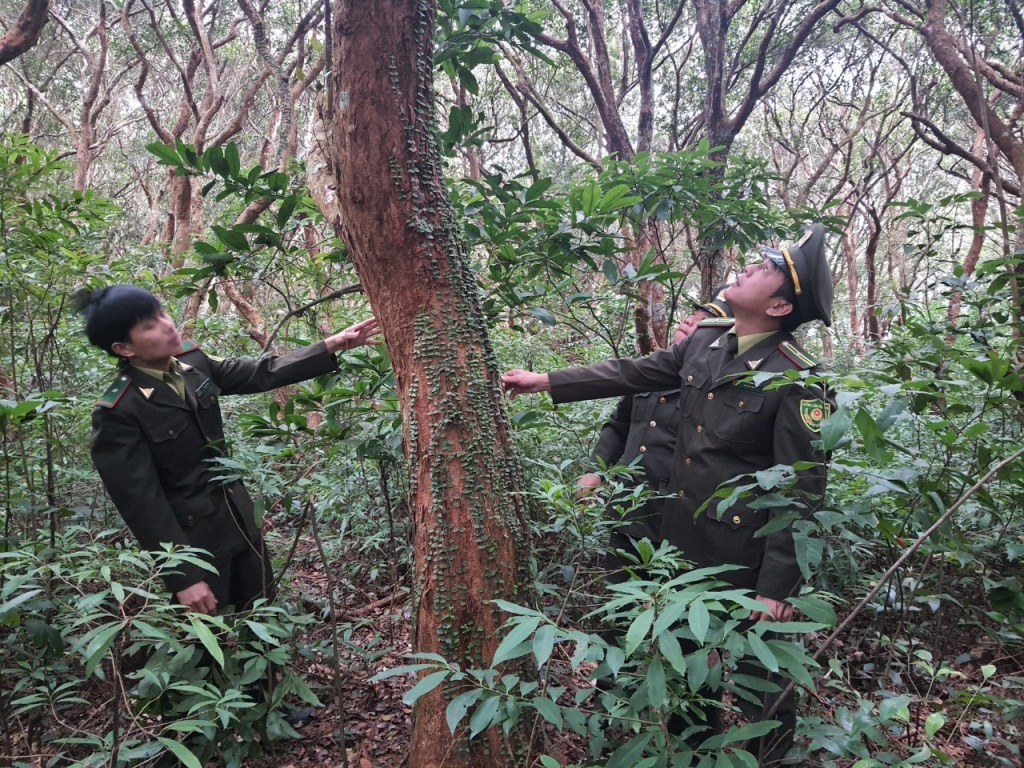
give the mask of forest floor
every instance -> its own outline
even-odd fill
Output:
[[[349,656],[342,670],[343,682],[337,682],[332,667],[311,660],[298,666],[324,704],[300,730],[301,738],[274,745],[267,758],[251,765],[258,768],[400,768],[406,764],[412,730],[412,709],[401,700],[410,683],[409,677],[398,676],[372,682],[371,678],[379,672],[410,663],[403,655],[411,652],[411,600],[404,589],[396,594],[366,592],[362,605],[342,608],[340,612],[355,628],[346,640]],[[1013,766],[1021,763],[995,742],[982,751],[970,748],[966,718],[960,721],[953,712],[948,725],[936,740],[955,766]],[[929,709],[915,713],[922,734],[925,720],[930,711],[944,710],[947,702],[969,700],[981,681],[981,665],[992,661],[984,649],[974,649],[960,667],[936,686]],[[549,728],[545,735],[545,752],[564,764],[586,765],[589,758],[585,742],[578,736]],[[813,714],[830,720],[831,710],[853,704],[823,679],[818,691],[804,704],[814,709]],[[873,661],[854,629],[849,640],[840,639],[832,653],[848,660],[860,658],[868,669]],[[322,571],[312,568],[293,575],[293,583],[302,583],[307,594],[327,594]],[[314,644],[327,642],[332,631],[326,623],[313,630],[305,641]],[[568,688],[570,697],[578,688],[594,685],[583,675],[557,681]],[[893,743],[884,748],[911,755],[907,744]],[[835,768],[849,768],[856,760],[827,762]],[[827,763],[809,760],[803,766],[821,766]],[[939,765],[935,759],[925,765]]]
[[[299,728],[300,737],[268,745],[264,757],[247,760],[244,768],[405,768],[412,735],[412,709],[401,700],[411,685],[408,675],[375,680],[377,674],[410,663],[412,611],[407,575],[383,574],[375,581],[364,568],[338,567],[333,575],[335,594],[345,594],[343,605],[333,606],[341,620],[335,625],[325,619],[308,627],[297,646],[313,650],[292,663],[321,701],[310,720]],[[899,665],[898,650],[874,640],[885,633],[866,616],[848,630],[829,651],[847,679],[835,681],[825,659],[815,691],[803,698],[802,713],[807,716],[854,727],[857,716],[836,716],[857,706],[855,693],[877,705],[887,695],[913,693],[909,745],[905,736],[885,735],[888,745],[860,741],[871,755],[887,749],[896,759],[871,765],[899,765],[899,755],[909,758],[925,739],[929,714],[942,712],[947,722],[930,739],[949,759],[931,758],[921,765],[1020,767],[1021,744],[1012,744],[1024,730],[1024,701],[1012,701],[1024,684],[1024,660],[989,638],[970,635],[972,625],[954,617],[933,644],[950,661],[936,662],[943,674],[921,675],[913,664]],[[327,616],[326,597],[331,591],[319,556],[300,547],[290,566],[288,584],[278,602],[306,615]],[[64,719],[64,726],[95,734],[109,733],[108,698],[95,679],[78,699],[82,706]],[[585,740],[570,732],[560,733],[548,726],[543,733],[543,751],[564,765],[591,765]],[[28,756],[21,747],[32,741],[31,734],[8,733],[0,742],[14,748],[7,756],[19,757],[21,766],[71,765],[46,761],[43,755]],[[574,673],[567,664],[553,675],[570,700],[579,689],[594,687],[585,669]],[[855,760],[830,761],[814,758],[800,763],[807,768],[851,768]],[[360,574],[337,589],[342,570]],[[982,677],[983,664],[999,671],[987,681]],[[334,647],[341,662],[336,665],[325,661]],[[810,636],[810,648],[823,638]],[[0,765],[14,765],[1,754]],[[966,596],[958,603],[970,604]]]

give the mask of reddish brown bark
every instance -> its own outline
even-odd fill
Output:
[[[0,40],[0,64],[6,63],[20,56],[35,45],[48,18],[49,6],[49,0],[28,0],[17,20]]]
[[[468,668],[486,666],[497,646],[503,615],[490,601],[497,598],[517,599],[525,538],[521,475],[473,275],[442,177],[436,142],[431,58],[436,6],[426,0],[339,0],[334,8],[331,102],[325,104],[331,183],[314,184],[326,214],[343,238],[381,326],[394,367],[411,476],[416,598],[415,651],[437,653]],[[462,730],[453,737],[445,721],[445,707],[454,692],[442,686],[418,701],[408,764],[411,768],[501,766],[519,763],[511,756],[526,744],[519,726],[507,738],[496,728],[469,743]]]

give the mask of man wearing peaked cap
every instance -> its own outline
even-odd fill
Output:
[[[762,254],[781,269],[788,271],[793,284],[796,296],[795,316],[800,324],[820,319],[826,326],[831,326],[831,316],[833,289],[831,276],[824,253],[825,229],[821,223],[814,223],[795,244],[778,249],[767,246],[761,246]]]
[[[687,340],[643,358],[613,360],[544,374],[514,368],[501,376],[509,395],[549,391],[556,404],[679,387],[679,421],[670,477],[664,488],[665,498],[657,499],[659,534],[699,567],[740,566],[716,576],[737,588],[749,590],[762,607],[750,613],[749,621],[789,621],[794,613],[788,598],[796,594],[802,582],[792,525],[776,525],[759,534],[776,520],[808,517],[822,504],[828,463],[820,441],[821,427],[833,404],[822,389],[786,375],[792,371],[815,372],[815,361],[798,346],[790,331],[816,319],[831,324],[832,285],[825,255],[825,228],[816,223],[800,240],[782,249],[764,248],[762,260],[753,260],[721,294],[732,310],[735,320],[711,319],[700,324]],[[794,697],[778,698],[779,685],[756,659],[729,658],[728,664],[737,666],[734,682],[758,676],[767,682],[735,698],[749,721],[759,721],[770,708],[780,724],[747,749],[757,755],[761,766],[781,765],[793,743],[796,720]],[[795,485],[784,493],[791,503],[758,503],[773,490],[754,488],[751,496],[735,501],[726,510],[712,500],[719,487],[731,487],[738,475],[748,477],[777,465],[794,467]],[[688,743],[708,756],[717,750],[713,741],[702,750],[701,743],[717,725],[720,711],[712,706],[699,717],[680,710],[667,723],[672,734],[689,730]],[[710,696],[721,696],[723,679],[721,665],[709,673]]]
[[[630,395],[623,397],[599,433],[591,458],[595,465],[605,468],[615,465],[636,465],[639,471],[633,478],[635,484],[645,484],[654,493],[662,493],[671,473],[678,420],[678,402],[680,390],[677,386],[668,390]],[[617,524],[610,534],[604,565],[610,582],[617,583],[628,578],[623,569],[630,563],[629,554],[633,549],[632,541],[644,538],[657,542],[659,524],[650,505],[644,504],[620,517],[611,509],[609,515]],[[706,304],[692,301],[693,312],[681,320],[671,343],[677,344],[689,337],[703,320],[732,316],[728,304],[718,296],[725,285],[715,291],[716,298]],[[595,472],[582,475],[577,482],[581,493],[588,494],[603,483],[601,475]]]

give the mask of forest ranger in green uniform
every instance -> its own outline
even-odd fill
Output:
[[[336,352],[376,342],[377,322],[372,317],[314,344],[279,357],[222,359],[212,358],[191,342],[182,342],[174,321],[151,292],[128,284],[75,293],[74,300],[85,318],[85,333],[92,344],[120,359],[115,382],[99,400],[93,413],[91,453],[106,490],[130,530],[144,549],[159,551],[168,544],[206,549],[215,573],[185,563],[163,579],[176,601],[199,613],[212,614],[231,605],[240,610],[250,607],[257,598],[274,596],[270,559],[255,521],[253,502],[240,480],[220,481],[213,459],[225,455],[223,424],[219,404],[220,396],[263,392],[337,370]]]
[[[680,391],[677,387],[669,390],[629,395],[622,398],[600,432],[591,456],[593,463],[607,467],[616,464],[628,465],[637,460],[639,471],[633,482],[645,484],[655,494],[663,494],[670,477],[678,424],[678,403]],[[632,562],[622,554],[632,551],[631,540],[648,539],[656,544],[660,540],[656,504],[644,504],[620,518],[610,511],[609,516],[619,523],[611,531],[604,564],[610,581],[616,583],[626,578],[622,568]],[[692,313],[681,320],[673,337],[673,345],[691,336],[701,322],[711,319],[725,320],[732,317],[731,309],[722,295],[724,284],[715,291],[715,299],[703,304],[694,302]],[[602,484],[601,475],[589,472],[576,481],[585,495]]]
[[[825,489],[826,457],[820,448],[820,428],[831,407],[824,393],[796,382],[774,389],[754,385],[743,373],[752,372],[814,371],[814,361],[798,347],[790,332],[803,323],[819,320],[831,325],[832,281],[824,254],[825,227],[816,223],[797,243],[782,249],[763,248],[764,261],[750,264],[723,293],[734,312],[735,324],[728,333],[720,327],[698,328],[688,340],[640,359],[621,359],[543,374],[513,368],[501,377],[511,396],[550,390],[554,402],[579,401],[680,386],[680,422],[668,491],[674,497],[661,501],[660,536],[680,549],[683,556],[701,566],[732,564],[743,566],[721,576],[735,586],[750,589],[765,608],[751,614],[752,621],[789,621],[793,610],[787,599],[799,589],[802,580],[790,527],[758,538],[756,532],[785,509],[752,509],[756,497],[738,502],[721,519],[709,511],[695,517],[696,511],[714,494],[719,485],[735,477],[780,465],[811,464],[797,474],[796,488],[806,499],[821,500]],[[775,717],[782,724],[762,740],[759,757],[762,765],[779,765],[792,744],[796,708],[791,696],[778,704]],[[748,719],[760,719],[764,709],[740,702]],[[802,508],[798,514],[809,515],[814,509]],[[772,707],[771,696],[762,705]]]

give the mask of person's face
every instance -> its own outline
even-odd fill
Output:
[[[745,310],[761,314],[769,314],[776,316],[791,311],[791,305],[777,296],[784,283],[786,277],[779,268],[767,257],[763,261],[751,263],[724,292],[723,296],[735,311]]]
[[[711,317],[710,313],[703,309],[698,308],[690,315],[682,319],[678,326],[673,339],[674,344],[679,343],[690,336],[694,331],[700,322]]]
[[[145,367],[163,370],[169,363],[170,358],[180,350],[181,339],[174,320],[162,309],[153,315],[137,322],[131,329],[128,342],[118,342],[113,345],[113,351],[135,364]]]

